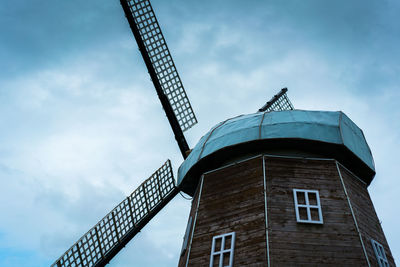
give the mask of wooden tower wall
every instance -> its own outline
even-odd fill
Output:
[[[232,232],[236,233],[233,266],[367,266],[378,266],[371,243],[371,238],[383,244],[390,266],[395,266],[394,261],[368,193],[367,187],[364,183],[334,160],[330,159],[311,159],[268,156],[259,156],[204,173],[192,202],[192,207],[189,218],[190,224],[178,266],[209,266],[212,241],[213,236]],[[303,189],[318,190],[321,203],[323,224],[297,223],[296,218],[293,193],[293,189]]]
[[[368,192],[366,184],[359,179],[348,170],[342,166],[338,166],[353,209],[354,213],[364,244],[366,244],[366,251],[371,264],[371,266],[378,266],[374,251],[370,240],[373,239],[382,244],[384,248],[389,261],[390,266],[396,266],[382,228],[376,213],[371,199]]]

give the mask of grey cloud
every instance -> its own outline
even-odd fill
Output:
[[[0,5],[0,114],[0,171],[3,190],[24,196],[30,205],[15,204],[16,213],[9,216],[19,224],[2,224],[0,232],[4,232],[19,245],[25,240],[18,235],[25,223],[19,220],[18,214],[25,212],[26,222],[34,221],[36,231],[43,233],[32,235],[28,243],[9,254],[33,255],[30,261],[19,264],[29,266],[39,262],[51,262],[156,168],[170,156],[176,170],[181,162],[179,153],[118,1],[3,1]],[[397,222],[392,215],[399,213],[387,198],[396,194],[386,188],[388,182],[397,180],[393,165],[397,155],[399,128],[397,105],[399,77],[399,29],[398,18],[399,4],[395,1],[255,1],[211,1],[153,0],[153,5],[187,91],[200,122],[186,134],[191,147],[213,125],[229,117],[254,111],[281,87],[288,86],[290,96],[296,107],[308,109],[327,109],[344,110],[364,131],[381,170],[370,189],[394,254],[398,246]],[[115,265],[128,266],[133,259],[140,265],[176,266],[189,205],[174,200],[116,259]],[[28,210],[35,205],[48,229],[40,228],[34,214]],[[160,253],[160,259],[153,259],[149,254]],[[76,158],[75,164],[61,160]],[[164,239],[174,244],[165,246]],[[2,246],[6,240],[0,235]]]

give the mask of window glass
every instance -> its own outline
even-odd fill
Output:
[[[210,258],[210,267],[233,267],[233,260],[235,240],[235,231],[230,233],[214,236],[212,242],[212,246]]]
[[[313,190],[293,189],[294,202],[295,206],[295,210],[297,222],[302,223],[312,223],[321,224],[323,223],[322,212],[319,196],[318,190]]]
[[[386,256],[384,249],[382,245],[376,241],[372,239],[371,240],[371,241],[375,254],[377,260],[379,265],[379,267],[389,267],[389,264],[387,259]]]

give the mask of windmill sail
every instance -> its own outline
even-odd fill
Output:
[[[280,111],[285,110],[292,110],[295,108],[294,107],[290,101],[286,93],[287,93],[288,89],[286,88],[282,88],[279,93],[273,96],[273,98],[269,101],[261,108],[257,111],[262,112]]]
[[[184,131],[192,127],[197,121],[194,113],[168,48],[149,0],[120,0],[122,6],[143,58],[163,107],[171,125],[183,156],[186,157],[186,153],[189,149],[183,134]]]
[[[174,178],[170,161],[169,160],[146,180],[129,196],[118,205],[83,236],[55,262],[52,266],[56,267],[79,266],[104,266],[160,211],[179,191],[175,186]]]

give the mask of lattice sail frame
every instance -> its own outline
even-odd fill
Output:
[[[147,52],[149,56],[164,93],[167,97],[170,103],[180,125],[183,131],[187,130],[197,123],[197,120],[185,91],[171,55],[149,0],[126,0],[139,31]]]
[[[282,110],[294,110],[294,106],[293,105],[286,94],[288,90],[287,88],[284,88],[276,95],[261,108],[260,107],[259,112],[284,111]]]
[[[171,164],[169,160],[146,180],[129,196],[118,205],[82,237],[55,262],[51,265],[55,267],[86,266],[94,266],[100,261],[107,256],[107,254],[127,236],[129,232],[134,230],[161,202],[176,189]]]

